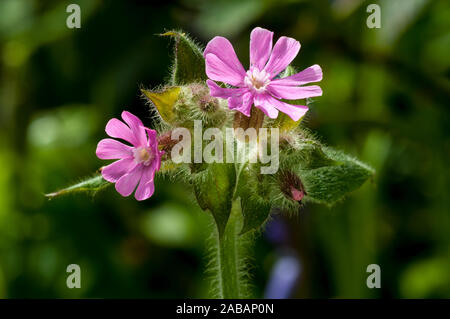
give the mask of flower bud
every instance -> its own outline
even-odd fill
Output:
[[[186,127],[190,128],[193,127],[194,120],[203,120],[202,127],[219,127],[223,126],[227,119],[226,114],[226,100],[220,99],[213,97],[209,94],[209,89],[206,85],[195,83],[190,85],[182,86],[181,89],[180,94],[174,106],[174,112],[176,117],[175,121],[178,126]]]
[[[164,133],[159,136],[158,137],[158,142],[160,149],[161,150],[165,152],[165,156],[166,155],[170,154],[171,151],[174,145],[175,146],[180,140],[178,139],[173,139],[172,136],[172,131],[167,131],[169,132]]]
[[[294,172],[285,170],[279,173],[279,181],[280,189],[287,198],[300,203],[306,194],[304,187],[300,179]]]

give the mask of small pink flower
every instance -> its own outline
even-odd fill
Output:
[[[123,196],[129,196],[136,188],[135,197],[138,200],[144,200],[152,196],[154,192],[154,173],[160,169],[161,159],[163,152],[158,149],[158,145],[156,131],[144,127],[140,119],[125,110],[121,115],[125,123],[115,118],[111,119],[106,126],[106,132],[109,136],[122,139],[133,145],[130,146],[113,139],[108,138],[100,141],[97,146],[96,153],[97,157],[101,159],[120,159],[103,168],[101,172],[104,179],[115,184],[116,190]]]
[[[320,87],[315,85],[303,87],[299,86],[307,83],[320,81],[322,77],[322,71],[319,65],[314,65],[296,74],[283,78],[275,78],[293,61],[300,49],[300,43],[293,38],[283,37],[279,38],[272,49],[273,32],[257,27],[251,32],[250,41],[250,69],[246,72],[237,57],[232,45],[226,38],[217,36],[209,42],[204,52],[206,63],[206,74],[211,79],[206,81],[212,96],[228,99],[229,108],[238,110],[248,117],[253,104],[271,118],[276,118],[279,111],[285,113],[297,122],[308,110],[308,106],[298,105],[285,104],[281,99],[294,100],[323,95]],[[222,88],[213,81],[219,81],[234,86],[231,88]]]

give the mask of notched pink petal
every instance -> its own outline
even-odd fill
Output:
[[[209,87],[211,96],[223,98],[228,100],[228,105],[229,109],[235,109],[240,112],[247,116],[250,116],[250,112],[253,101],[253,95],[248,88],[223,88],[219,86],[213,81],[207,79],[207,84]]]
[[[112,183],[114,183],[130,171],[136,166],[136,163],[133,158],[125,158],[127,159],[122,159],[102,168],[101,173],[104,179]]]
[[[248,92],[240,96],[238,96],[232,97],[228,99],[229,108],[240,112],[248,117],[250,116],[251,109],[253,102],[253,94],[250,92]]]
[[[293,105],[280,101],[275,98],[271,96],[266,96],[266,103],[271,105],[280,111],[288,115],[292,120],[297,121],[303,117],[306,113],[308,111],[308,107],[307,106],[299,105]]]
[[[147,128],[145,128],[145,130],[147,134],[148,137],[147,146],[151,148],[154,153],[154,154],[158,155],[159,150],[158,149],[158,143],[157,132],[154,130]]]
[[[274,47],[271,55],[264,69],[265,71],[271,75],[271,79],[273,78],[286,68],[293,60],[297,55],[300,49],[300,43],[296,40],[292,38],[286,37],[280,37],[276,43]]]
[[[155,189],[154,184],[154,170],[153,170],[149,168],[144,171],[144,172],[135,193],[135,198],[139,201],[141,201],[150,198],[153,194]]]
[[[210,89],[210,95],[214,97],[218,97],[220,98],[227,99],[234,96],[239,96],[247,92],[249,90],[246,88],[223,88],[217,85],[214,81],[210,80],[205,81]]]
[[[135,198],[139,201],[145,200],[151,197],[154,193],[155,187],[154,188],[154,183],[153,181],[146,183],[145,184],[141,181],[135,193]]]
[[[275,97],[282,99],[294,100],[298,99],[302,99],[311,97],[322,96],[322,89],[318,86],[315,85],[302,87],[292,86],[279,85],[275,83],[271,83],[266,89]]]
[[[118,159],[131,157],[133,156],[131,147],[124,144],[116,140],[110,139],[104,139],[99,142],[97,146],[96,153],[97,157],[101,159]]]
[[[269,58],[272,48],[273,32],[259,27],[257,27],[252,30],[250,37],[250,62],[251,66],[255,66],[260,70],[262,70]]]
[[[123,111],[121,115],[124,121],[128,124],[131,129],[136,128],[142,126],[144,126],[142,122],[138,117],[131,113],[127,111]]]
[[[111,137],[118,138],[122,139],[134,145],[136,143],[136,139],[131,131],[131,129],[123,122],[115,118],[114,118],[110,120],[109,120],[106,126],[105,130],[107,134]]]
[[[278,117],[278,110],[272,106],[269,102],[268,98],[271,95],[267,94],[260,94],[255,96],[254,102],[256,107],[257,107],[265,113],[268,117],[273,119]]]
[[[144,127],[144,129],[146,130],[148,137],[150,145],[157,144],[157,134],[156,130],[151,129]]]
[[[164,153],[166,152],[162,151],[159,151],[158,149],[158,152],[155,159],[154,159],[149,168],[149,169],[155,173],[155,172],[160,170],[161,162],[161,158]]]
[[[291,86],[297,86],[313,82],[321,81],[323,76],[321,67],[317,64],[303,70],[303,71],[287,77],[279,79],[276,79],[272,81],[273,84]]]
[[[206,73],[209,78],[213,80],[223,82],[235,86],[241,86],[245,77],[245,71],[241,64],[240,67],[236,67],[236,65],[230,63],[230,61],[220,59],[219,57],[214,54],[210,53],[205,56]]]
[[[130,195],[135,189],[138,183],[141,178],[143,171],[143,165],[139,164],[138,165],[134,167],[131,171],[124,175],[116,182],[115,187],[118,192],[123,196],[126,197]]]
[[[147,140],[144,126],[141,120],[137,117],[131,113],[127,111],[123,111],[121,116],[130,128],[133,135],[134,135],[136,144],[132,144],[137,147],[142,146],[146,146],[147,142]]]
[[[230,68],[234,69],[240,73],[245,74],[245,71],[237,56],[231,43],[224,37],[216,36],[208,43],[203,53],[205,58],[209,54],[213,54],[226,63]]]

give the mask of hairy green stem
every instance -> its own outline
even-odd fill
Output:
[[[250,233],[240,234],[243,226],[243,217],[241,205],[241,198],[238,197],[237,190],[240,176],[247,163],[243,162],[236,166],[236,180],[233,195],[231,211],[224,232],[220,235],[217,227],[214,238],[215,273],[213,280],[213,290],[218,298],[226,299],[249,298],[250,286],[248,280],[249,247],[251,246],[253,237]]]
[[[228,222],[224,232],[220,237],[217,231],[214,238],[216,261],[216,268],[214,282],[215,286],[214,289],[218,298],[230,299],[231,298],[245,298],[249,297],[249,287],[246,262],[248,258],[248,249],[252,242],[249,234],[241,235],[239,234],[242,228],[243,220],[241,210],[240,199],[233,201],[232,208]]]

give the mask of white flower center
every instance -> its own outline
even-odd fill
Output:
[[[150,164],[154,158],[154,156],[150,148],[140,147],[133,149],[133,153],[134,159],[137,163],[141,163],[146,166],[150,165]]]
[[[245,77],[244,82],[248,87],[249,88],[254,90],[258,92],[260,92],[264,91],[266,87],[270,82],[270,74],[263,70],[260,71],[260,70],[256,68],[252,68],[246,72],[246,76]]]

